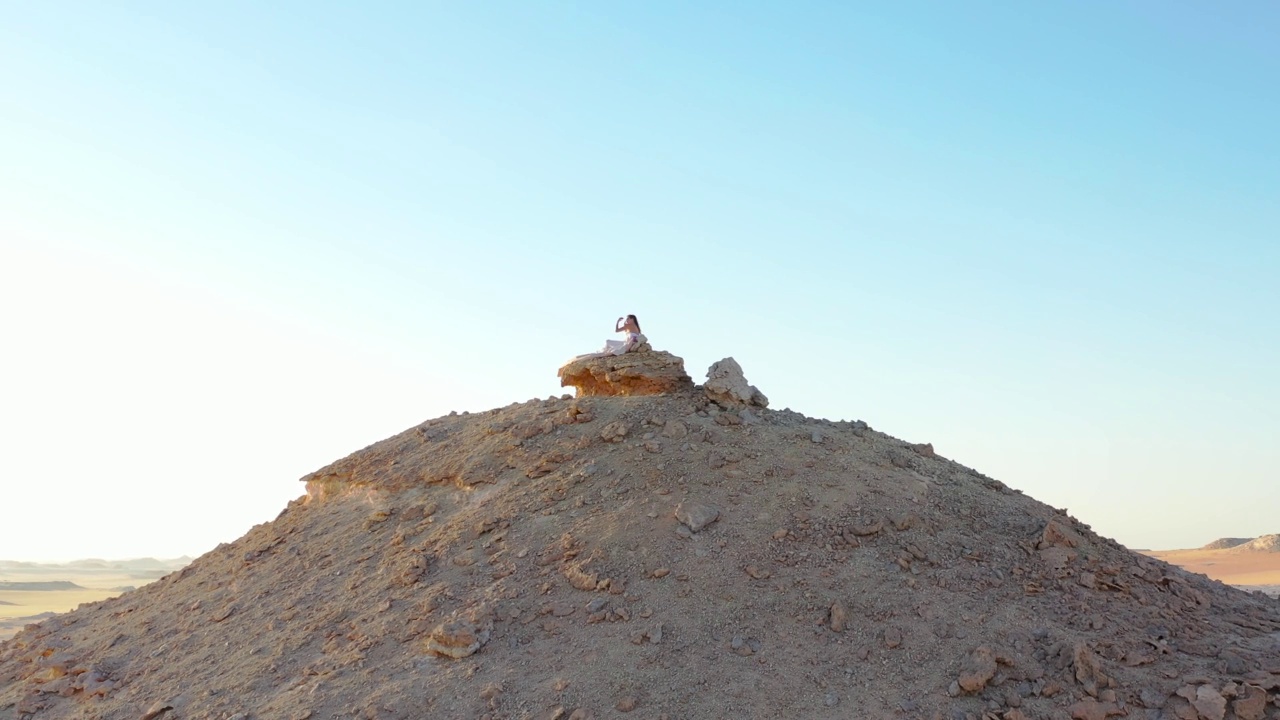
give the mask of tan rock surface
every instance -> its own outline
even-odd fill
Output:
[[[154,710],[173,720],[614,717],[999,718],[1134,717],[1178,717],[1198,710],[1267,718],[1280,683],[1280,605],[1129,551],[1078,521],[973,470],[857,423],[823,421],[787,411],[755,410],[752,423],[719,425],[700,394],[560,398],[429,420],[306,476],[307,493],[278,516],[151,585],[31,626],[0,646],[0,718],[134,720]],[[676,514],[704,504],[721,512],[695,533]],[[601,436],[615,422],[629,431]]]
[[[685,371],[682,359],[665,351],[628,352],[620,356],[586,357],[573,360],[561,367],[558,372],[562,387],[575,387],[578,397],[603,396],[635,396],[678,393],[693,390],[693,382]]]
[[[727,407],[749,405],[763,408],[768,406],[768,399],[761,391],[747,382],[742,367],[734,358],[728,357],[714,363],[708,370],[704,391],[710,399]]]

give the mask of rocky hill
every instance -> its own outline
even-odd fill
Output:
[[[307,493],[268,522],[149,586],[30,626],[0,648],[0,717],[121,719],[536,718],[786,718],[1104,719],[1114,717],[1259,720],[1280,717],[1280,604],[1131,552],[1064,513],[934,452],[854,422],[832,422],[772,409],[734,366],[717,363],[710,388],[671,380],[671,355],[642,353],[632,357],[583,359],[562,377],[580,381],[580,396],[534,400],[484,412],[431,419],[305,477]]]
[[[1243,538],[1224,537],[1215,540],[1201,547],[1202,550],[1218,550],[1232,548],[1249,542],[1254,538]]]
[[[1269,534],[1253,539],[1230,548],[1231,552],[1236,553],[1273,553],[1280,552],[1280,534]]]

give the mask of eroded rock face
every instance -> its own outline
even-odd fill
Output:
[[[748,405],[767,408],[768,398],[755,387],[748,383],[741,367],[731,356],[712,364],[707,373],[708,380],[703,388],[710,399],[724,406],[737,406]]]
[[[669,394],[693,390],[693,382],[685,371],[682,358],[664,351],[629,352],[620,356],[588,357],[575,359],[561,367],[558,372],[562,387],[573,386],[579,396],[630,396]]]

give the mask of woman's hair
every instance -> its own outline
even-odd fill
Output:
[[[641,332],[640,327],[638,320],[634,314],[629,314],[626,319],[629,321],[634,323],[638,332]]]

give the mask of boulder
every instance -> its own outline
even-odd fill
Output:
[[[725,406],[737,406],[750,405],[760,407],[768,407],[768,398],[756,388],[748,383],[741,367],[731,356],[712,364],[707,373],[708,380],[704,386],[704,391],[712,401]]]
[[[667,352],[650,350],[643,352],[632,352],[616,356],[583,356],[570,361],[558,370],[562,387],[573,386],[578,397],[589,396],[627,396],[669,394],[692,390],[694,386],[683,365],[683,359]]]
[[[676,519],[689,528],[694,533],[698,532],[719,518],[720,512],[718,508],[708,503],[685,501],[677,506],[674,513]]]

